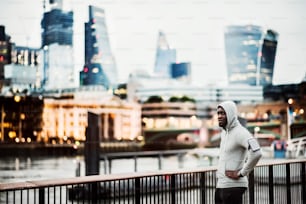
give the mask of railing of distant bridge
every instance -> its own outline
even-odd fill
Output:
[[[148,204],[152,203],[175,204],[206,204],[214,203],[214,193],[216,182],[216,171],[215,167],[207,167],[199,169],[188,170],[145,172],[122,174],[99,175],[91,176],[62,179],[24,182],[16,183],[0,184],[0,203],[22,203],[31,204],[35,203],[39,204],[60,203],[109,203]],[[257,204],[270,203],[287,203],[298,204],[306,203],[305,178],[305,171],[306,159],[290,160],[273,161],[259,164],[249,176],[249,186],[248,190],[244,196],[244,203]]]
[[[99,159],[103,161],[104,166],[104,173],[112,173],[112,162],[113,160],[122,159],[132,159],[134,162],[134,172],[138,172],[138,159],[143,158],[157,158],[158,170],[162,170],[163,168],[163,160],[164,158],[172,156],[177,157],[178,165],[179,163],[179,168],[182,168],[184,163],[184,156],[189,154],[199,158],[203,158],[208,161],[208,166],[212,166],[214,161],[218,159],[218,155],[219,149],[217,148],[202,148],[197,151],[197,149],[190,150],[190,149],[163,150],[148,151],[130,152],[116,152],[106,153],[100,154]],[[101,172],[100,168],[99,171]],[[98,165],[100,164],[95,164]]]
[[[301,136],[303,137],[294,138],[287,141],[287,149],[288,157],[294,157],[296,158],[300,156],[305,156],[306,154],[306,136]]]

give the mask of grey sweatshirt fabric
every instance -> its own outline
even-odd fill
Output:
[[[256,151],[252,151],[249,147],[249,141],[250,139],[254,140],[254,138],[248,130],[239,123],[238,119],[237,108],[235,103],[231,101],[225,101],[218,106],[222,107],[226,113],[227,119],[227,124],[225,129],[222,128],[221,136],[220,151],[217,173],[217,188],[244,187],[248,187],[248,181],[247,176],[254,168],[258,162],[262,155],[261,149]],[[229,178],[225,174],[225,170],[240,170],[242,177],[237,180]]]

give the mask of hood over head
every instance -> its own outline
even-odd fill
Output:
[[[238,113],[236,104],[232,101],[224,101],[218,105],[218,107],[222,107],[224,110],[226,114],[227,118],[227,122],[226,129],[230,129],[234,127],[238,124],[239,124],[238,117]]]

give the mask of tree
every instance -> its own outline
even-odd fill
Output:
[[[145,102],[146,103],[159,103],[163,102],[163,101],[162,97],[157,95],[152,95],[154,96],[150,96]]]

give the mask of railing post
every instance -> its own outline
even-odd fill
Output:
[[[109,174],[113,173],[112,172],[112,160],[110,157],[108,160],[108,164]]]
[[[158,156],[158,169],[161,170],[162,168],[162,156],[160,153]]]
[[[88,184],[90,185],[90,199],[92,203],[97,203],[98,199],[98,183],[96,182]]]
[[[80,177],[81,173],[81,164],[79,160],[78,159],[76,167],[76,171],[75,173],[76,175],[74,176],[79,177]]]
[[[254,187],[254,171],[250,172],[249,176],[248,180],[249,178],[249,189],[248,187],[249,193],[249,202],[250,204],[254,204],[255,200],[254,197],[255,199],[254,192],[255,194]]]
[[[107,174],[107,165],[108,161],[107,156],[102,157],[104,158],[104,174]]]
[[[273,181],[273,165],[269,165],[269,169],[268,167],[269,173],[268,171],[269,175],[269,185],[268,183],[269,189],[269,202],[270,204],[274,204],[274,196]]]
[[[295,154],[296,158],[299,156],[299,155],[303,147],[302,148],[303,144],[303,139],[302,138],[300,139],[299,140],[297,147],[296,156]]]
[[[175,204],[176,202],[176,194],[175,196],[176,188],[176,178],[175,174],[172,174],[171,177],[171,204]]]
[[[135,204],[140,204],[140,178],[138,177],[136,178],[135,179]]]
[[[90,112],[88,112],[88,126],[86,129],[86,134],[85,149],[84,154],[85,152],[85,164],[86,176],[93,175],[99,175],[99,171],[100,151],[100,138],[102,130],[101,129],[101,117],[99,114],[95,114]]]
[[[39,188],[39,204],[44,204],[45,202],[45,195],[44,188]]]
[[[178,160],[179,168],[183,168],[184,167],[183,162],[183,158],[184,154],[180,153],[178,153],[177,158],[178,156]]]
[[[205,179],[206,173],[204,172],[203,171],[200,175],[200,186],[201,198],[201,202],[199,203],[204,204],[206,203],[206,190],[205,186],[206,178]]]
[[[134,172],[137,172],[137,157],[138,156],[134,155]]]
[[[301,182],[302,188],[301,193],[302,203],[306,203],[306,182],[305,175],[306,177],[305,172],[305,162],[301,162]]]
[[[291,194],[290,179],[290,164],[287,163],[286,166],[286,183],[287,199],[287,204],[291,204]]]

